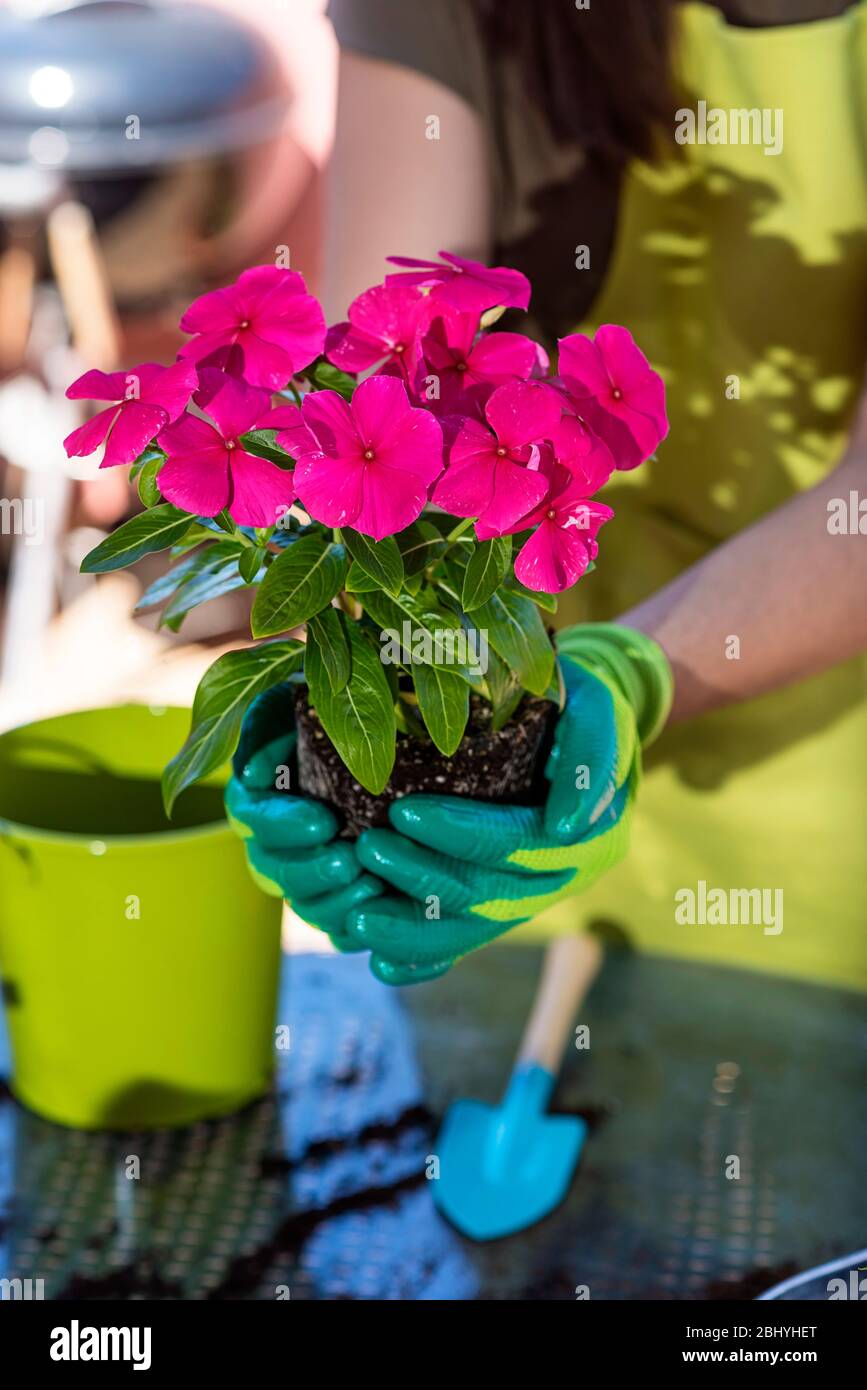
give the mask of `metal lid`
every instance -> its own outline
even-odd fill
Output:
[[[276,65],[266,40],[237,18],[197,4],[164,4],[157,0],[94,0],[46,10],[21,0],[0,12],[0,161],[34,164],[43,168],[105,174],[156,167],[220,153],[264,140],[279,128],[288,101],[276,78]]]

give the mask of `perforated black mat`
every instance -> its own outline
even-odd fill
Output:
[[[444,1106],[459,1094],[494,1101],[502,1088],[532,993],[541,954],[535,949],[502,946],[479,954],[433,984],[397,993],[372,981],[363,958],[293,957],[286,964],[279,1021],[290,1023],[292,1049],[280,1056],[274,1095],[230,1119],[152,1135],[90,1135],[59,1129],[0,1097],[0,1277],[44,1279],[47,1298],[294,1299],[572,1299],[583,1285],[593,1299],[749,1298],[787,1274],[867,1243],[867,1195],[862,1178],[867,1128],[867,1007],[862,996],[735,972],[611,952],[581,1019],[590,1025],[591,1048],[568,1056],[555,1108],[585,1113],[593,1130],[566,1203],[532,1231],[484,1247],[465,1241],[437,1216],[425,1170]],[[740,1178],[725,1177],[729,1156],[739,1158]]]

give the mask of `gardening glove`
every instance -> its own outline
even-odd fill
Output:
[[[337,840],[338,822],[329,808],[314,799],[277,789],[281,780],[298,781],[295,767],[294,686],[289,682],[265,692],[252,703],[245,718],[225,797],[228,820],[243,840],[252,877],[267,894],[285,898],[296,913],[307,922],[328,932],[338,950],[362,950],[364,945],[346,936],[345,921],[349,911],[384,889],[382,884],[363,873],[351,842]]]
[[[362,833],[355,850],[362,865],[396,890],[352,910],[346,924],[349,937],[370,950],[372,972],[387,983],[400,984],[434,978],[463,956],[570,895],[584,891],[623,858],[627,850],[632,809],[641,776],[641,749],[662,729],[670,709],[673,675],[660,647],[644,634],[613,623],[568,628],[557,640],[567,697],[544,774],[551,786],[543,806],[497,805],[455,797],[412,794],[390,806],[389,817],[394,830],[369,830]]]

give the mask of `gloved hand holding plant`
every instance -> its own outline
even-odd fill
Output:
[[[557,376],[532,338],[491,328],[504,307],[527,308],[530,286],[521,274],[443,254],[442,262],[396,261],[403,268],[353,302],[347,322],[327,330],[319,307],[297,273],[264,265],[194,302],[180,323],[192,336],[172,368],[145,364],[125,374],[86,373],[67,394],[112,402],[66,440],[69,453],[90,453],[105,440],[104,466],[130,464],[145,510],[92,550],[82,567],[93,574],[118,569],[151,552],[170,549],[175,563],[142,597],[139,608],[163,606],[161,622],[173,629],[201,602],[246,586],[256,589],[250,625],[257,645],[219,657],[198,686],[188,741],[165,770],[165,803],[236,754],[226,802],[257,879],[347,949],[370,949],[374,972],[391,983],[431,977],[474,948],[591,882],[624,853],[642,747],[665,716],[671,681],[665,659],[649,639],[614,626],[578,628],[561,637],[559,663],[547,624],[558,594],[594,567],[599,529],[614,513],[594,497],[616,468],[631,469],[650,456],[667,431],[663,386],[625,329],[611,326],[561,340]]]

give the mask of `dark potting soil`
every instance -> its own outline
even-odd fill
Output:
[[[476,696],[471,696],[470,717],[463,740],[451,758],[442,754],[429,738],[398,734],[395,764],[389,782],[381,795],[374,795],[360,785],[345,766],[307,700],[307,688],[300,688],[296,698],[297,750],[300,790],[332,806],[343,822],[342,837],[355,838],[363,828],[388,826],[388,807],[394,800],[413,792],[454,795],[491,802],[537,803],[542,799],[544,767],[558,711],[552,702],[536,697],[526,697],[511,720],[500,731],[491,731],[491,707]]]

